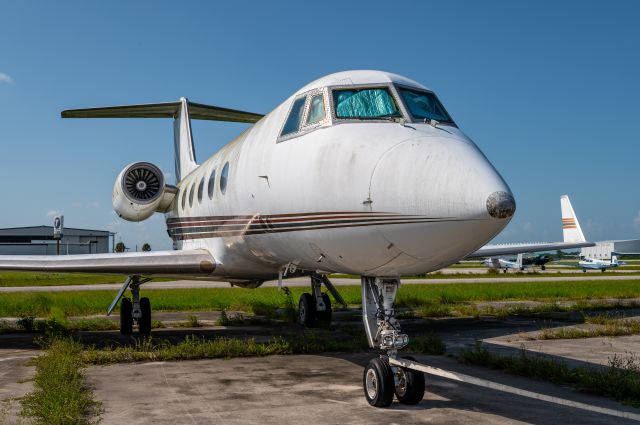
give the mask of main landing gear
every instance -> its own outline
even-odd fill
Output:
[[[424,398],[425,384],[424,374],[418,371],[394,365],[398,356],[398,350],[408,346],[408,336],[400,332],[400,327],[395,315],[393,305],[400,283],[400,279],[386,279],[370,277],[361,277],[362,288],[363,320],[367,337],[370,347],[387,353],[371,360],[366,367],[363,374],[363,385],[365,397],[370,405],[377,407],[386,407],[391,404],[395,395],[400,403],[411,405],[417,404]],[[410,357],[406,357],[407,360],[415,360]]]
[[[298,318],[299,324],[305,327],[314,327],[319,323],[330,324],[332,319],[332,309],[331,300],[328,294],[322,292],[322,284],[324,284],[337,302],[345,306],[346,304],[326,275],[316,274],[311,274],[311,293],[303,293],[299,299]]]
[[[142,335],[149,335],[151,331],[151,306],[149,298],[146,297],[140,298],[140,285],[151,280],[150,278],[140,278],[140,276],[130,276],[124,283],[108,310],[106,315],[110,315],[117,304],[121,299],[120,312],[120,333],[124,335],[131,335],[133,332],[133,327],[134,323],[138,325],[138,332]],[[132,299],[123,296],[127,288],[131,290]]]

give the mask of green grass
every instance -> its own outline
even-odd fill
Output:
[[[124,282],[125,277],[120,275],[102,275],[75,273],[55,273],[17,272],[3,271],[0,274],[0,287],[27,286],[46,286],[69,285],[95,284],[104,283],[120,283]]]
[[[574,339],[598,337],[612,337],[633,335],[640,334],[640,321],[631,319],[618,318],[605,314],[586,318],[584,322],[593,326],[586,328],[568,327],[554,328],[548,328],[544,329],[539,333],[527,339],[534,340],[565,339]]]
[[[35,359],[36,371],[34,379],[35,391],[26,395],[22,400],[23,415],[32,417],[37,424],[57,425],[86,424],[90,423],[99,411],[99,404],[93,398],[93,393],[85,386],[83,369],[85,365],[82,356],[83,348],[80,344],[68,339],[54,340],[44,355]]]
[[[607,281],[518,282],[492,282],[472,284],[404,285],[398,293],[396,306],[409,308],[427,313],[464,308],[465,304],[486,301],[531,300],[551,303],[560,300],[590,301],[607,298],[625,299],[638,297],[640,293],[640,279],[611,282]],[[292,300],[297,300],[302,292],[307,292],[308,288],[291,288],[291,299],[276,288],[243,289],[239,288],[213,288],[209,289],[181,289],[147,290],[142,293],[150,298],[154,311],[244,311],[269,317],[278,316],[277,310],[290,311]],[[0,317],[18,317],[25,316],[48,317],[52,311],[59,311],[62,316],[80,316],[104,313],[114,296],[116,291],[76,291],[72,292],[3,293],[0,299]],[[337,288],[349,305],[360,305],[361,287],[355,286],[342,286]]]
[[[609,365],[605,367],[583,367],[571,368],[566,363],[539,355],[532,355],[523,349],[518,356],[504,356],[493,353],[488,350],[479,343],[472,349],[463,350],[460,355],[459,360],[464,363],[484,366],[505,371],[509,373],[551,382],[562,385],[569,385],[582,392],[609,397],[613,399],[640,408],[640,359],[634,354],[624,357],[615,356],[609,359]]]

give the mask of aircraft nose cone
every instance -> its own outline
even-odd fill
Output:
[[[489,215],[495,218],[503,219],[512,217],[515,212],[516,208],[515,200],[511,193],[503,191],[497,191],[489,195],[486,202],[486,207]]]

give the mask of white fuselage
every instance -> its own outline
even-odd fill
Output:
[[[612,268],[618,267],[619,263],[618,264],[617,258],[610,260],[603,260],[588,258],[581,258],[578,264],[580,268],[584,270],[589,269],[604,270]]]
[[[486,243],[505,227],[511,217],[495,218],[488,213],[488,197],[497,192],[511,193],[508,186],[476,145],[453,125],[432,125],[420,122],[337,121],[331,118],[331,109],[327,106],[329,119],[322,125],[296,137],[279,140],[281,128],[294,100],[294,95],[180,181],[172,210],[166,215],[169,232],[178,249],[206,248],[216,259],[214,278],[242,281],[272,279],[289,264],[301,269],[375,276],[395,276],[433,271],[457,261]],[[225,194],[221,189],[220,174],[229,162]],[[215,174],[213,195],[209,198],[208,181],[213,170]]]

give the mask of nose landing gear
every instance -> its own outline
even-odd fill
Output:
[[[394,394],[400,403],[407,404],[417,404],[424,398],[425,384],[424,373],[415,370],[395,365],[395,361],[398,357],[398,350],[408,346],[408,336],[400,332],[400,326],[395,316],[393,305],[400,283],[400,279],[385,279],[362,276],[362,287],[363,319],[369,346],[387,353],[371,360],[364,370],[363,383],[365,397],[370,405],[377,407],[387,407],[392,403]]]

